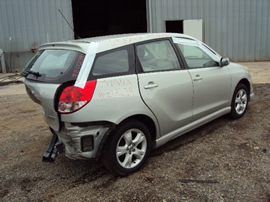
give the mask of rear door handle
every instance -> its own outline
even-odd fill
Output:
[[[148,85],[144,86],[145,89],[149,89],[158,87],[158,84],[157,84],[153,82],[149,82]]]
[[[199,81],[203,79],[200,75],[196,75],[195,79],[194,77],[193,80],[194,81]]]

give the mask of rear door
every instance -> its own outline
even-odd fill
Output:
[[[55,109],[54,99],[55,95],[55,93],[57,90],[59,86],[59,84],[49,84],[37,82],[26,79],[25,82],[27,92],[31,98],[32,97],[34,98],[37,103],[41,104],[43,111],[44,119],[45,121],[49,126],[50,127],[56,131],[58,131],[60,127],[58,115]]]
[[[180,39],[177,44],[182,53],[184,57],[192,79],[194,86],[193,116],[193,120],[197,120],[217,111],[222,109],[228,106],[229,102],[230,89],[231,85],[231,80],[229,72],[226,66],[220,67],[218,62],[220,57],[212,50],[200,42],[198,41],[186,39]]]
[[[56,105],[57,91],[60,85],[66,82],[75,81],[77,77],[82,63],[84,59],[84,54],[74,51],[70,50],[52,49],[53,50],[48,49],[44,50],[41,50],[28,66],[26,68],[22,74],[25,76],[25,83],[27,92],[32,99],[36,102],[42,106],[44,114],[44,118],[46,122],[50,127],[56,131],[60,130],[60,124]]]
[[[164,135],[175,130],[188,123],[192,120],[192,110],[193,88],[191,78],[188,71],[181,68],[173,47],[168,39],[162,40],[154,41],[136,45],[136,51],[138,59],[138,64],[140,68],[140,73],[138,74],[139,86],[142,98],[146,104],[154,114],[159,122],[161,135]]]

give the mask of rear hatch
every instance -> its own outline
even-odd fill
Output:
[[[75,81],[77,77],[84,59],[85,54],[77,51],[64,49],[52,49],[40,50],[34,58],[30,62],[26,67],[22,73],[25,78],[25,82],[26,90],[31,99],[42,106],[44,114],[44,118],[46,122],[50,127],[56,131],[60,130],[60,122],[59,117],[57,111],[57,101],[59,97],[58,92],[64,87]]]

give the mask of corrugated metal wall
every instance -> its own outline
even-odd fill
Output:
[[[222,55],[230,57],[234,61],[247,61],[270,60],[270,0],[147,0],[148,18],[148,31],[157,32],[165,32],[165,20],[172,20],[195,19],[203,19],[203,28],[204,42],[208,44]],[[5,58],[8,71],[21,71],[23,67],[34,54],[29,50],[38,48],[40,44],[47,42],[69,40],[74,38],[73,32],[57,10],[59,8],[63,13],[67,19],[73,26],[72,8],[71,0],[0,0],[0,49],[5,50]]]
[[[204,42],[210,46],[222,55],[227,56],[234,61],[247,61],[270,60],[270,0],[147,0],[148,12],[148,31],[157,32],[166,32],[165,23],[166,20],[202,19],[203,19],[203,28]]]
[[[68,26],[61,15],[58,11],[59,8],[73,27],[72,7],[71,0],[0,0],[0,48],[5,51],[5,58],[8,71],[21,71],[26,62],[35,54],[29,50],[38,48],[43,43],[48,42],[69,40],[74,38],[73,32]]]

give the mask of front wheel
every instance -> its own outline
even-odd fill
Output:
[[[242,85],[241,83],[237,85],[232,99],[231,108],[231,112],[230,114],[231,118],[236,119],[242,117],[245,113],[247,109],[248,105],[248,91],[247,87],[243,84]]]
[[[151,148],[151,140],[149,131],[147,127],[142,123],[136,120],[131,120],[127,122],[119,126],[119,127],[114,133],[110,134],[111,136],[105,146],[104,154],[102,159],[104,164],[109,170],[118,175],[126,175],[134,172],[138,170],[142,166],[149,156]]]

